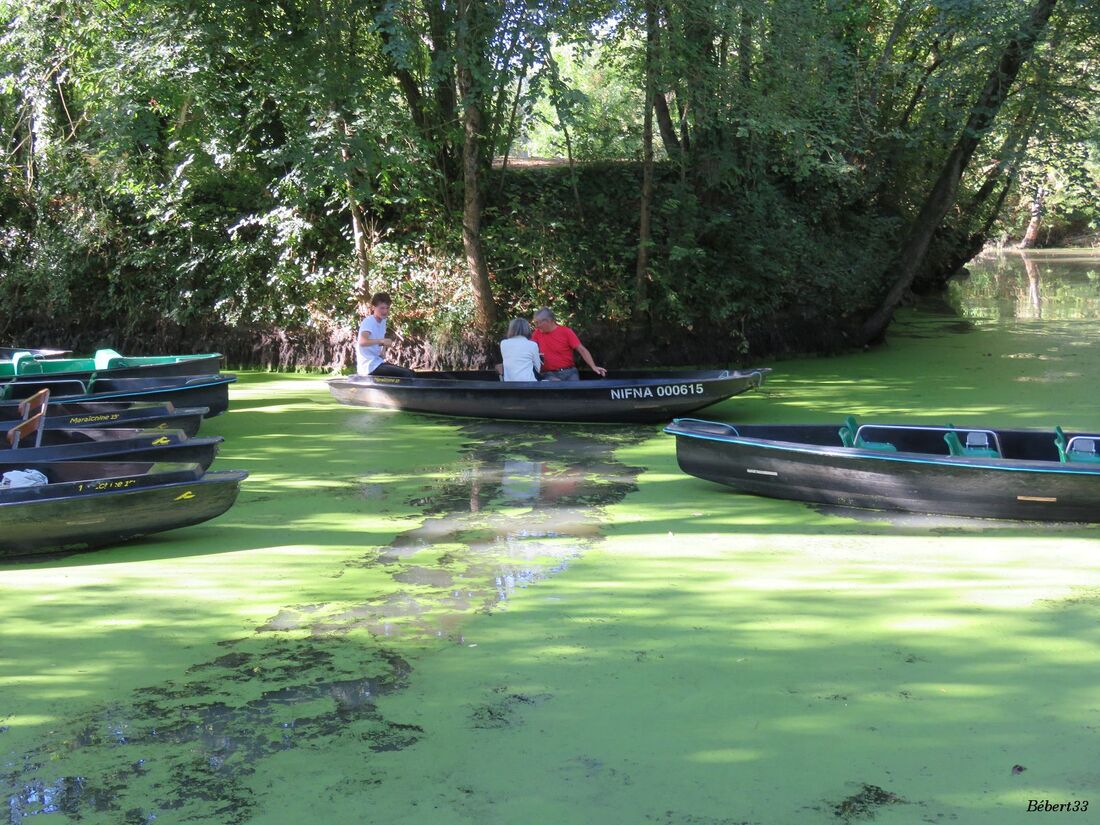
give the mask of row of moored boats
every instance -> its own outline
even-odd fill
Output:
[[[141,357],[126,357],[107,349],[86,358],[73,358],[57,350],[0,350],[0,531],[0,557],[107,545],[138,536],[200,523],[220,515],[235,502],[245,471],[209,471],[223,438],[197,435],[203,420],[228,410],[228,388],[236,376],[220,373],[220,354]]]

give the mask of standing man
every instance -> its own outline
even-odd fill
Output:
[[[532,340],[537,343],[542,359],[542,375],[545,380],[557,381],[580,380],[574,357],[574,352],[578,353],[586,364],[600,377],[606,376],[607,370],[596,365],[590,353],[582,344],[572,329],[558,324],[550,308],[543,307],[536,312],[534,316]]]
[[[357,374],[364,375],[407,377],[416,377],[413,371],[385,362],[382,355],[383,348],[392,347],[394,340],[386,336],[387,321],[392,301],[388,293],[378,292],[371,298],[369,314],[364,318],[359,327],[356,350],[357,358]]]

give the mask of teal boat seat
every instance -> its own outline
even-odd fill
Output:
[[[1100,451],[1098,445],[1099,438],[1088,436],[1077,436],[1069,439],[1065,447],[1065,462],[1100,463]]]
[[[892,443],[879,441],[870,441],[863,438],[860,432],[862,428],[857,425],[857,419],[853,416],[848,416],[845,421],[845,425],[838,432],[843,446],[887,452],[897,452],[897,448]]]
[[[980,431],[967,431],[965,444],[961,441],[957,432],[953,430],[944,434],[944,439],[948,446],[950,455],[958,457],[983,457],[1000,458],[1001,454],[989,437],[987,433]]]
[[[94,358],[94,370],[103,370],[110,369],[115,361],[120,361],[124,358],[118,353],[112,349],[101,349],[96,352]]]
[[[15,375],[19,375],[38,374],[42,372],[41,362],[31,352],[18,352],[13,355],[12,360]]]
[[[858,429],[857,421],[855,417],[850,415],[846,417],[844,425],[838,430],[838,434],[844,447],[854,447]]]
[[[1054,442],[1058,451],[1060,462],[1067,462],[1066,447],[1068,440],[1063,430],[1059,425],[1054,427],[1055,435]]]

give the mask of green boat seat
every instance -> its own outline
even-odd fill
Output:
[[[844,447],[851,447],[855,446],[855,442],[858,431],[858,426],[856,418],[850,415],[845,418],[845,424],[838,430],[838,434]]]
[[[42,372],[41,361],[29,352],[18,352],[13,355],[12,360],[15,375],[19,375],[38,374]]]
[[[1001,454],[989,437],[988,433],[980,431],[967,431],[965,445],[960,439],[957,432],[953,430],[944,434],[944,439],[948,446],[950,455],[958,457],[985,457],[1000,458]]]
[[[860,432],[862,428],[858,426],[856,418],[852,416],[848,416],[845,421],[845,425],[838,431],[843,446],[887,452],[896,452],[897,448],[892,443],[879,441],[870,441],[863,438]]]
[[[1097,443],[1100,439],[1094,437],[1079,436],[1069,439],[1065,448],[1065,462],[1100,463],[1100,451]]]
[[[1060,462],[1067,462],[1066,447],[1068,440],[1063,430],[1059,425],[1054,427],[1055,435],[1054,442],[1058,451]]]
[[[112,349],[101,349],[96,352],[94,358],[94,370],[106,370],[112,367],[112,362],[123,360],[123,356]]]

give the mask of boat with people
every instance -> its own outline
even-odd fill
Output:
[[[198,524],[219,516],[234,504],[247,471],[206,472],[199,463],[119,462],[12,462],[6,459],[0,463],[0,480],[16,476],[22,483],[18,486],[0,486],[0,557],[12,557],[52,551],[94,548],[168,530]]]
[[[850,416],[842,425],[743,425],[686,418],[673,421],[664,431],[676,437],[677,462],[685,473],[748,493],[837,506],[1000,519],[1081,522],[1100,522],[1100,434],[1061,430],[1007,429],[951,425],[861,424]]]
[[[763,385],[770,368],[742,370],[613,371],[602,377],[584,375],[578,381],[502,381],[498,372],[485,371],[418,372],[411,376],[355,375],[328,380],[331,393],[340,403],[375,408],[386,408],[450,416],[546,421],[588,422],[658,423],[711,405]]]
[[[105,377],[144,377],[205,375],[219,373],[223,356],[219,353],[158,356],[124,356],[111,349],[100,349],[92,356],[81,358],[61,357],[37,354],[33,351],[16,351],[6,356],[0,356],[0,381],[33,381],[48,377],[86,379],[94,376]]]

